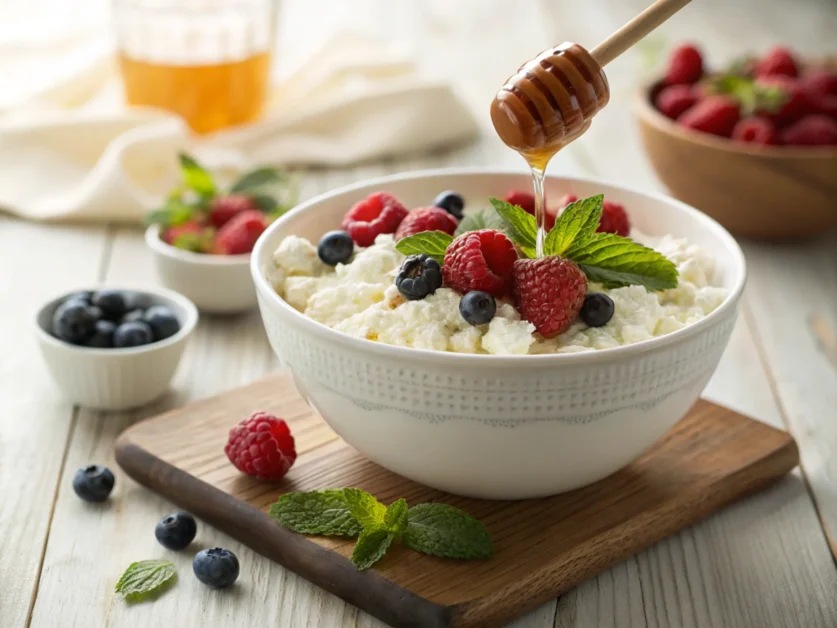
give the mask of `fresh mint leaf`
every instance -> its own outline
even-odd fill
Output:
[[[268,515],[281,525],[299,533],[333,536],[354,537],[361,533],[363,527],[352,515],[343,490],[325,490],[321,491],[286,493],[270,506]]]
[[[374,528],[362,531],[354,548],[352,556],[352,561],[359,571],[367,569],[384,556],[395,538],[395,534],[384,528]]]
[[[440,265],[443,264],[446,250],[453,240],[452,236],[441,231],[425,231],[399,240],[396,245],[396,249],[400,252],[405,255],[426,254],[436,260]]]
[[[531,258],[535,257],[537,227],[535,217],[529,214],[519,207],[495,198],[489,198],[490,202],[505,223],[505,231],[509,237],[518,247],[525,256]]]
[[[189,205],[178,198],[169,198],[166,202],[163,207],[148,214],[145,218],[146,224],[158,224],[164,227],[169,226],[178,226],[192,219],[199,208]]]
[[[486,229],[505,230],[505,222],[493,208],[486,208],[476,212],[470,213],[464,216],[456,229],[455,234],[457,236],[467,232]]]
[[[271,214],[275,212],[279,206],[275,198],[268,195],[260,194],[250,196],[251,199],[260,210],[267,214]]]
[[[596,233],[585,240],[575,242],[565,253],[565,257],[577,264],[590,281],[603,284],[607,289],[630,285],[641,285],[653,291],[677,287],[678,273],[676,266],[663,255],[632,240],[612,233]]]
[[[587,238],[593,235],[598,227],[602,213],[603,201],[603,194],[578,200],[566,206],[556,220],[553,228],[547,235],[544,245],[544,255],[554,255],[563,256],[573,243]]]
[[[253,191],[264,186],[283,182],[286,178],[284,174],[275,168],[267,167],[260,167],[245,173],[241,178],[236,181],[230,189],[230,193],[234,194]]]
[[[406,500],[401,498],[392,503],[386,510],[384,518],[384,524],[385,528],[399,537],[404,533],[407,527],[408,519],[408,506]]]
[[[210,198],[214,196],[216,191],[215,185],[211,174],[205,169],[193,158],[185,153],[181,153],[179,157],[183,179],[186,185],[191,189],[198,193],[201,197]]]
[[[404,545],[414,550],[441,557],[471,559],[490,557],[493,553],[493,546],[490,535],[484,526],[477,519],[454,507],[445,504],[430,503],[414,506],[408,510],[408,526],[403,538]]]
[[[348,505],[349,511],[353,517],[364,529],[380,527],[384,524],[387,507],[370,494],[357,488],[347,488],[343,490],[344,497]]]
[[[138,602],[153,598],[174,583],[176,576],[174,565],[169,560],[145,560],[131,563],[116,584],[115,591],[122,594],[128,602]]]

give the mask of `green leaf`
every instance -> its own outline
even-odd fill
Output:
[[[441,557],[471,559],[490,557],[493,553],[493,546],[490,535],[484,526],[477,519],[454,507],[445,504],[430,503],[414,506],[408,510],[408,525],[403,541],[406,546],[414,550]]]
[[[587,238],[593,235],[598,227],[602,213],[603,195],[599,195],[578,200],[566,206],[558,217],[553,228],[547,235],[544,245],[544,255],[556,255],[563,256],[566,251],[573,243]]]
[[[370,567],[384,556],[395,537],[394,533],[389,531],[384,528],[377,528],[362,531],[353,551],[352,560],[358,570],[364,570]]]
[[[446,250],[453,240],[452,236],[446,233],[439,231],[427,231],[400,239],[396,245],[396,249],[400,252],[405,255],[426,254],[436,260],[440,265],[443,264]]]
[[[254,195],[250,196],[251,200],[255,203],[260,210],[266,213],[273,213],[278,208],[278,204],[275,198],[271,196],[261,194],[263,195]]]
[[[230,190],[230,193],[241,193],[255,190],[263,186],[282,182],[286,180],[286,176],[280,171],[274,168],[268,167],[260,167],[246,173],[234,183]]]
[[[131,563],[116,584],[115,591],[122,594],[128,602],[137,602],[153,598],[174,583],[176,576],[174,566],[169,560],[145,560]]]
[[[162,226],[178,226],[190,220],[194,217],[197,208],[189,205],[178,198],[169,198],[166,202],[163,207],[148,214],[145,219],[147,224],[159,224]]]
[[[564,256],[578,265],[590,281],[604,284],[607,289],[629,285],[641,285],[653,291],[677,287],[678,273],[675,265],[663,255],[632,240],[610,233],[596,233],[585,240],[574,243],[566,252]]]
[[[505,222],[493,208],[487,208],[479,211],[467,214],[463,218],[456,229],[455,234],[457,236],[467,232],[486,229],[505,230]]]
[[[392,503],[386,510],[384,518],[384,524],[385,528],[399,537],[404,533],[407,527],[408,517],[408,506],[406,500],[402,498]]]
[[[364,528],[373,528],[383,526],[387,509],[385,505],[380,502],[374,497],[368,493],[356,488],[347,488],[342,490],[348,506],[349,511],[355,520]]]
[[[183,179],[186,185],[204,198],[210,198],[214,196],[216,191],[215,185],[212,176],[208,171],[198,164],[198,162],[188,155],[182,152],[179,156]]]
[[[352,515],[343,490],[325,490],[321,491],[286,493],[270,506],[268,514],[281,525],[299,533],[349,537],[356,537],[362,530],[362,526]]]
[[[519,207],[495,198],[490,198],[491,203],[506,224],[505,232],[527,257],[534,258],[535,254],[537,227],[535,217],[529,214]]]

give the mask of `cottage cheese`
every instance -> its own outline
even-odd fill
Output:
[[[496,317],[487,325],[475,327],[464,321],[459,312],[460,295],[445,287],[422,300],[406,301],[397,291],[393,283],[404,256],[397,251],[391,235],[379,235],[372,247],[358,249],[349,265],[339,264],[333,269],[319,261],[315,246],[303,238],[290,236],[283,240],[273,256],[274,265],[266,271],[268,279],[277,291],[290,305],[311,318],[344,333],[392,345],[452,352],[512,355],[577,352],[611,348],[639,342],[670,333],[704,318],[721,304],[726,296],[726,290],[712,285],[715,272],[714,261],[706,251],[681,239],[670,236],[652,238],[633,231],[631,237],[661,252],[676,265],[680,274],[678,287],[653,293],[638,285],[609,290],[591,282],[587,290],[605,292],[615,303],[615,314],[609,323],[599,328],[589,328],[580,321],[555,338],[545,339],[536,333],[533,325],[522,319],[511,303],[499,302]]]

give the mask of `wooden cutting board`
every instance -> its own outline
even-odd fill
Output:
[[[136,424],[122,433],[116,445],[116,460],[133,478],[266,556],[396,627],[498,626],[551,599],[597,573],[789,472],[799,462],[796,444],[788,434],[703,400],[652,449],[626,468],[592,486],[549,498],[511,502],[461,498],[422,486],[375,465],[340,439],[301,399],[288,376],[275,376]],[[434,558],[395,545],[373,569],[358,573],[349,559],[354,541],[297,535],[279,526],[264,513],[282,492],[345,487],[362,487],[387,504],[402,496],[412,505],[437,500],[466,510],[486,524],[495,544],[495,556],[484,561],[459,561]],[[222,452],[230,427],[259,409],[285,417],[296,439],[299,457],[288,475],[279,482],[265,483],[238,473]]]

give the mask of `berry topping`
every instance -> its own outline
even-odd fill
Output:
[[[580,316],[584,323],[591,327],[600,327],[605,325],[612,319],[615,309],[614,303],[610,297],[602,293],[593,292],[587,295],[584,300],[580,312]]]
[[[243,212],[251,210],[258,210],[258,206],[249,196],[235,194],[234,195],[224,196],[214,199],[210,205],[208,220],[210,224],[217,228],[221,228],[234,217]]]
[[[395,285],[401,295],[408,300],[415,300],[422,299],[433,293],[442,286],[442,270],[438,262],[427,254],[409,255],[404,261],[395,280]]]
[[[236,215],[219,230],[214,240],[213,247],[216,253],[231,255],[247,254],[251,252],[256,241],[267,227],[267,219],[261,211],[255,210],[248,210]]]
[[[533,324],[538,332],[546,338],[552,338],[560,334],[568,328],[577,316],[583,304],[587,289],[587,279],[577,265],[566,259],[556,256],[550,256],[537,259],[520,259],[515,262],[513,268],[513,294],[519,311],[522,317]]]
[[[322,262],[328,265],[335,266],[339,263],[345,264],[351,259],[354,249],[354,243],[349,234],[343,231],[334,230],[326,233],[320,240],[317,249],[318,256]]]
[[[743,142],[761,145],[770,145],[778,143],[778,134],[774,125],[769,119],[758,117],[751,117],[740,120],[735,126],[732,133],[732,139]]]
[[[496,297],[500,297],[507,293],[510,287],[512,268],[518,256],[513,244],[505,234],[499,231],[488,229],[464,233],[454,240],[447,249],[442,270],[444,280],[447,286],[462,294],[475,290],[486,292]]]
[[[193,570],[199,581],[213,588],[223,588],[231,585],[237,580],[240,568],[238,559],[230,550],[219,548],[201,550],[196,554],[193,563]]]
[[[506,202],[520,207],[530,214],[534,215],[535,211],[535,198],[533,194],[529,192],[520,190],[509,190],[505,197]]]
[[[52,332],[59,339],[74,344],[81,344],[94,334],[97,320],[97,311],[80,300],[69,300],[62,303],[55,311],[52,321]]]
[[[194,518],[191,514],[184,512],[176,512],[165,517],[155,526],[155,535],[157,539],[164,547],[174,550],[181,550],[187,547],[196,536],[197,526]]]
[[[408,213],[399,226],[395,234],[395,240],[397,241],[409,236],[426,231],[441,231],[452,236],[458,225],[457,220],[446,210],[436,206],[416,209]]]
[[[142,346],[150,343],[154,341],[154,336],[151,328],[145,321],[138,321],[121,324],[114,330],[113,343],[116,348],[124,348]]]
[[[148,309],[143,319],[152,330],[155,341],[159,341],[175,335],[180,329],[180,325],[179,321],[173,312],[167,306],[157,305]]]
[[[285,475],[296,459],[294,439],[287,424],[284,420],[263,412],[257,412],[231,429],[225,451],[232,464],[243,473],[266,480],[277,480]]]
[[[474,326],[482,325],[489,323],[496,313],[497,306],[494,297],[485,292],[479,291],[470,291],[461,298],[459,305],[459,311],[465,321]]]
[[[441,193],[434,199],[433,204],[434,206],[442,208],[459,221],[463,218],[463,212],[465,204],[463,197],[459,194],[450,190],[448,190]]]
[[[89,466],[78,469],[73,478],[73,488],[77,495],[82,499],[89,502],[101,502],[108,498],[114,486],[115,479],[111,471],[106,467],[99,465],[89,465]]]
[[[695,87],[689,84],[676,84],[662,88],[655,98],[655,104],[658,110],[666,116],[672,119],[676,119],[682,114],[698,102],[700,97]]]
[[[669,63],[665,78],[665,82],[670,85],[687,84],[692,84],[700,80],[703,74],[703,67],[702,56],[696,47],[692,45],[681,45],[673,50],[669,58]]]
[[[384,192],[376,192],[355,204],[345,215],[341,226],[343,230],[347,232],[358,246],[367,247],[372,245],[378,235],[395,233],[401,222],[408,214],[408,210],[391,194]]]
[[[614,233],[624,237],[628,237],[630,233],[630,222],[624,207],[620,204],[605,200],[604,199],[602,213],[597,232]]]
[[[837,121],[827,116],[818,114],[806,116],[780,132],[780,143],[792,145],[837,145]]]
[[[678,122],[684,126],[691,129],[724,137],[729,137],[740,116],[739,104],[731,98],[721,95],[714,95],[705,98],[689,109],[678,118]]]
[[[84,341],[84,345],[88,347],[99,348],[109,348],[113,347],[113,338],[115,330],[117,326],[114,322],[102,319],[97,321],[95,325],[95,330],[92,336],[91,336]]]
[[[792,77],[796,77],[799,73],[797,63],[789,49],[783,47],[777,46],[768,51],[763,57],[756,62],[755,67],[755,75],[759,77],[782,75]]]
[[[91,303],[102,311],[104,317],[114,321],[119,320],[128,310],[128,295],[121,291],[115,290],[102,290],[95,292],[92,296]]]

